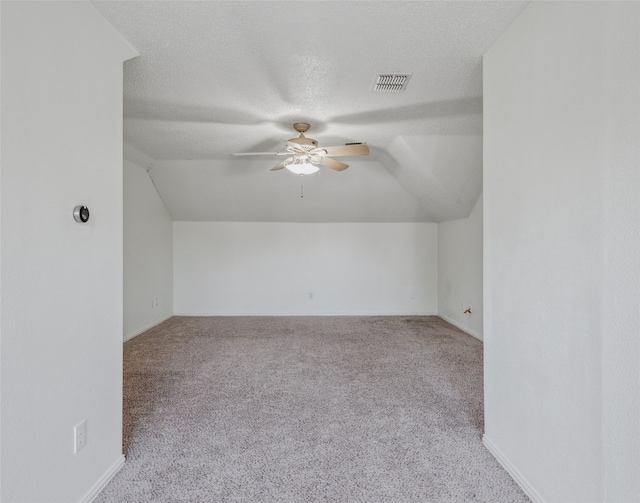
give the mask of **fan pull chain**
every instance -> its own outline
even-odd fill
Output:
[[[301,174],[300,177],[301,175],[301,196],[299,197],[303,198],[304,197],[303,188],[303,176],[305,176]]]

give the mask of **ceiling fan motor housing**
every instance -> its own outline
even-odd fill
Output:
[[[289,138],[289,141],[298,144],[302,150],[308,151],[318,147],[318,142],[312,138],[307,138],[304,134],[308,131],[311,126],[308,122],[296,122],[292,127],[301,135],[297,138]]]
[[[301,122],[299,123],[294,123],[293,126],[296,131],[300,133],[300,137],[289,139],[288,141],[299,144],[302,150],[309,151],[318,147],[318,142],[314,139],[305,137],[304,133],[310,129],[310,124]]]
[[[318,147],[318,142],[314,139],[310,138],[306,138],[302,133],[301,136],[296,138],[289,139],[288,141],[295,143],[299,145],[302,150],[308,151]]]

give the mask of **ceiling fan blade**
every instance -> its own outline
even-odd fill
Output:
[[[290,155],[290,152],[253,152],[251,153],[233,153],[230,155],[235,156],[251,156],[270,155],[275,155],[279,156],[284,155]]]
[[[325,156],[320,160],[319,164],[337,171],[341,171],[347,169],[349,165]]]
[[[357,145],[347,145],[324,147],[316,149],[321,155],[323,154],[319,151],[324,151],[327,153],[323,155],[336,156],[362,156],[369,155],[370,151],[368,146],[364,144],[359,144]]]
[[[274,171],[283,169],[285,166],[285,164],[286,160],[280,163],[272,168],[271,169],[270,171]]]

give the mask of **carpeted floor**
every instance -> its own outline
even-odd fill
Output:
[[[161,502],[375,502],[529,502],[528,498],[482,445],[483,419],[482,344],[437,317],[175,317],[124,344],[124,436],[126,464],[95,501],[100,503]]]

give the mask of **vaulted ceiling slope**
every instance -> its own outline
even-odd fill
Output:
[[[141,55],[125,64],[124,141],[149,160],[150,174],[172,217],[177,220],[227,221],[354,222],[444,221],[468,216],[482,189],[482,55],[528,4],[522,1],[315,1],[93,1],[95,6]],[[307,136],[317,139],[321,147],[365,140],[372,151],[369,157],[341,158],[352,167],[340,173],[324,168],[319,173],[301,178],[286,170],[269,172],[282,158],[270,157],[232,158],[234,152],[283,151],[282,140],[297,136],[291,124],[302,121],[312,124]],[[405,91],[397,93],[372,92],[375,74],[392,72],[413,74]]]

